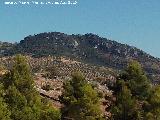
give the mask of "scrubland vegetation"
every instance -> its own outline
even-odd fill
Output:
[[[63,81],[62,89],[58,101],[63,105],[59,108],[54,106],[52,100],[39,93],[39,91],[37,90],[33,72],[31,70],[27,60],[24,56],[20,55],[16,55],[12,66],[9,70],[4,66],[0,67],[1,72],[0,81],[0,119],[3,120],[61,120],[104,120],[108,119],[113,120],[160,120],[160,85],[152,85],[151,81],[147,77],[140,64],[135,61],[131,61],[126,68],[117,75],[116,76],[116,81],[109,81],[113,84],[105,84],[106,90],[108,87],[108,91],[112,91],[111,95],[100,87],[99,80],[92,82],[85,78],[83,74],[79,72],[73,72],[70,79]],[[51,79],[51,78],[55,79],[60,74],[55,74],[58,72],[56,68],[47,68],[45,78]],[[47,84],[42,86],[45,91],[49,91],[55,88],[52,84]],[[106,115],[106,112],[111,114]]]

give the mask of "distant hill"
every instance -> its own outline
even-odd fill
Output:
[[[51,55],[60,56],[65,56],[73,58],[83,62],[91,64],[104,66],[120,70],[121,69],[125,67],[129,61],[133,59],[139,61],[143,66],[149,77],[152,78],[153,82],[156,83],[159,81],[160,71],[160,59],[152,56],[141,50],[131,46],[124,44],[119,43],[115,41],[107,39],[91,33],[83,35],[68,35],[63,33],[57,32],[50,32],[48,33],[42,33],[35,35],[25,37],[24,40],[21,40],[20,43],[14,45],[10,45],[10,47],[6,49],[0,49],[1,50],[0,54],[4,56],[5,55],[11,55],[19,53],[24,54],[33,55],[31,56],[38,57]]]
[[[4,55],[6,52],[7,51],[12,48],[13,48],[14,44],[6,42],[1,42],[0,40],[0,56]]]

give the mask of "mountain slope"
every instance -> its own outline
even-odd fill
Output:
[[[5,51],[5,54],[12,55],[17,53],[28,54],[38,57],[50,55],[65,56],[77,59],[86,63],[88,63],[96,65],[100,65],[118,69],[119,70],[125,67],[129,61],[133,59],[139,61],[143,66],[148,75],[153,79],[154,77],[154,82],[155,82],[159,79],[160,69],[160,60],[148,54],[141,50],[131,46],[125,44],[121,44],[115,41],[109,40],[90,33],[91,34],[79,35],[68,35],[63,33],[57,32],[51,32],[49,33],[41,33],[36,35],[30,36],[25,37],[24,40],[21,40],[20,43],[14,46],[10,49]]]
[[[0,56],[4,55],[6,51],[7,51],[13,47],[14,45],[14,44],[6,42],[1,42],[0,40]]]

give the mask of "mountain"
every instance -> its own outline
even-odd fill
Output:
[[[6,42],[1,42],[0,40],[0,56],[4,55],[3,54],[14,46],[14,44]]]
[[[107,39],[107,38],[100,37],[97,35],[90,33],[83,35],[73,35],[75,34],[69,35],[58,32],[51,32],[47,33],[42,33],[25,37],[23,41],[22,39],[19,44],[11,45],[12,47],[8,49],[5,49],[5,51],[1,52],[1,55],[11,55],[19,53],[24,54],[33,55],[31,56],[38,57],[51,55],[60,56],[65,56],[76,59],[77,60],[86,63],[97,65],[104,66],[120,70],[124,68],[130,60],[136,60],[140,62],[145,70],[147,74],[152,80],[155,83],[159,82],[160,74],[160,59],[154,57],[139,49],[135,47],[124,44],[119,43],[115,41]]]

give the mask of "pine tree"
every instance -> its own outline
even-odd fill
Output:
[[[159,85],[154,87],[152,92],[148,100],[148,110],[147,108],[148,111],[146,113],[146,120],[159,120],[160,118],[160,86]]]
[[[62,98],[62,102],[66,105],[65,106],[62,110],[63,117],[67,117],[76,120],[98,120],[102,119],[102,114],[100,108],[99,100],[97,92],[94,90],[90,84],[86,82],[85,78],[79,73],[76,73],[72,75],[72,80],[66,82],[66,83],[64,86],[64,90],[61,100]]]
[[[117,79],[116,84],[114,88],[114,91],[116,98],[117,99],[115,104],[112,109],[113,117],[114,119],[119,120],[128,120],[132,119],[139,120],[144,119],[145,114],[145,110],[144,107],[147,102],[148,99],[151,94],[151,84],[147,78],[141,66],[138,62],[134,61],[132,61],[124,71],[124,72],[119,75]],[[148,116],[149,118],[149,115]]]
[[[128,88],[123,80],[119,80],[118,82],[117,80],[117,87],[119,90],[118,92],[117,90],[116,97],[116,102],[114,106],[113,106],[111,110],[112,114],[112,119],[115,120],[140,120],[141,118],[141,113],[138,109],[136,101],[133,97],[130,90]]]
[[[46,105],[44,105],[39,94],[36,90],[34,86],[34,83],[30,69],[25,57],[20,55],[17,55],[14,60],[14,64],[12,69],[3,77],[2,82],[4,85],[4,89],[6,92],[5,96],[4,97],[9,109],[11,112],[11,119],[16,120],[41,120],[41,118],[45,117],[46,119],[47,120],[56,120],[60,119],[60,113],[48,104]]]
[[[11,113],[8,109],[8,107],[3,98],[4,94],[4,91],[3,86],[4,85],[0,84],[0,120],[11,120],[10,117]]]
[[[136,98],[141,100],[145,100],[149,97],[151,90],[151,84],[142,68],[140,64],[136,61],[131,61],[128,66],[122,74],[120,74],[119,79],[123,79],[128,85],[127,85],[131,91],[132,95],[136,97]]]

